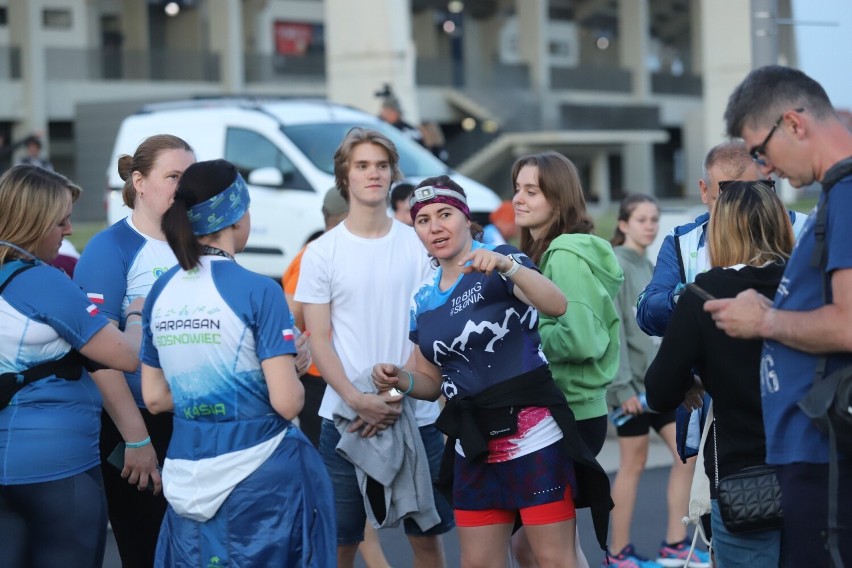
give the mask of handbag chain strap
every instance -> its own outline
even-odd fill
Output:
[[[714,458],[714,476],[715,486],[718,491],[719,484],[719,473],[718,456],[717,437],[716,420],[714,416],[712,427],[713,428]]]

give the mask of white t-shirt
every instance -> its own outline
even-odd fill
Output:
[[[296,301],[309,304],[330,304],[332,343],[350,382],[377,363],[405,364],[414,348],[408,337],[411,294],[432,271],[427,253],[413,229],[394,219],[388,235],[374,239],[358,237],[347,229],[344,222],[309,244],[303,256],[295,297]],[[437,403],[416,400],[415,415],[419,427],[433,423],[439,412]],[[333,410],[341,400],[334,388],[327,388],[319,412],[320,417],[331,419]]]

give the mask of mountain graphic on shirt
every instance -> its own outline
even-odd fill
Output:
[[[506,309],[502,323],[498,322],[483,321],[478,323],[468,320],[460,334],[448,345],[440,340],[433,341],[434,363],[439,366],[441,357],[449,353],[454,353],[465,360],[470,361],[464,354],[471,335],[491,332],[493,336],[484,349],[485,352],[493,353],[495,344],[509,333],[509,323],[512,317],[517,317],[522,325],[526,321],[530,329],[534,329],[537,322],[537,310],[530,305],[522,316],[512,307]]]

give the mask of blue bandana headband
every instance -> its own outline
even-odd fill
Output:
[[[197,204],[190,208],[187,214],[195,236],[201,236],[216,232],[234,224],[242,218],[250,205],[250,197],[247,186],[239,173],[233,183],[223,191],[207,200]]]

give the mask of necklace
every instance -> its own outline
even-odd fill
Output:
[[[236,262],[233,255],[219,248],[210,246],[205,244],[202,249],[203,254],[208,255],[213,255],[223,257],[235,262]]]

